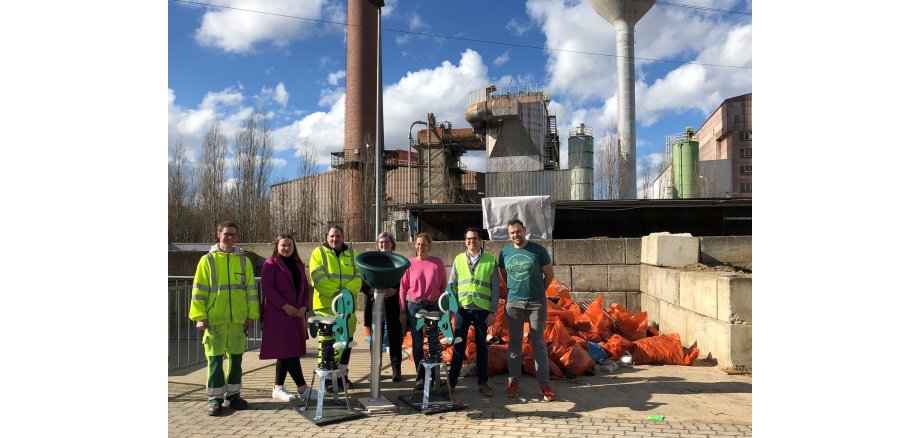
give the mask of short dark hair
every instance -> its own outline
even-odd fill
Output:
[[[327,236],[330,229],[338,229],[343,235],[344,237],[344,232],[343,228],[338,225],[331,225],[327,230]]]
[[[519,225],[524,228],[526,228],[523,223],[523,222],[516,218],[514,218],[509,221],[507,225],[509,227],[513,225]]]
[[[296,245],[296,241],[292,235],[288,234],[278,234],[274,239],[272,243],[273,249],[272,258],[280,257],[280,253],[278,251],[278,244],[281,240],[286,239],[292,240],[293,246],[293,250],[292,257],[296,260],[302,262],[301,258],[299,256]]]
[[[472,231],[473,232],[477,233],[478,238],[481,240],[482,238],[482,233],[480,229],[477,227],[473,226],[467,228],[464,233],[464,240],[465,238],[467,233]]]
[[[239,230],[239,227],[237,223],[231,220],[224,220],[217,225],[217,227],[216,231],[221,231],[225,228],[232,227],[238,230]]]

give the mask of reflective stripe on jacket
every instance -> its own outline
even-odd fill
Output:
[[[247,318],[255,320],[259,318],[259,294],[251,262],[241,249],[234,247],[231,253],[220,251],[216,246],[207,254],[201,257],[197,266],[192,293],[189,316],[194,321],[207,320],[210,325],[232,323],[243,324]]]
[[[458,295],[458,300],[461,307],[467,307],[471,304],[485,310],[490,310],[492,293],[491,284],[491,276],[497,264],[495,257],[488,253],[483,251],[476,265],[475,273],[470,271],[469,262],[465,252],[455,257],[454,264],[457,273]]]
[[[309,271],[311,283],[314,289],[313,308],[317,314],[326,315],[332,314],[332,301],[341,289],[348,289],[353,295],[353,299],[359,293],[362,282],[354,262],[355,255],[353,249],[345,247],[338,257],[335,251],[322,244],[312,252],[309,264]]]

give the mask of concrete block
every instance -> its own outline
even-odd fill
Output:
[[[713,237],[700,237],[700,262],[705,263],[752,263],[752,236],[715,236]]]
[[[699,238],[687,234],[653,233],[648,236],[642,237],[641,246],[641,263],[660,266],[679,267],[699,262]]]
[[[553,243],[554,255],[554,259],[557,263],[574,265],[575,264],[585,265],[586,264],[621,264],[625,263],[625,258],[624,249],[613,240],[623,240],[621,239],[579,239],[577,240],[555,240]]]
[[[570,290],[581,292],[589,292],[606,291],[608,282],[607,275],[607,265],[585,265],[583,266],[572,266],[572,285],[570,285]]]
[[[625,244],[625,248],[626,264],[632,265],[641,263],[642,242],[642,238],[624,238]]]
[[[646,294],[649,290],[648,282],[649,278],[649,272],[650,268],[656,268],[649,265],[640,264],[639,289]]]
[[[430,252],[430,255],[440,258],[444,263],[446,267],[452,266],[454,258],[459,254],[466,251],[466,248],[463,242],[459,241],[436,241],[432,243],[432,248]],[[412,256],[415,256],[414,244],[412,247]]]
[[[660,300],[648,294],[644,293],[640,293],[640,310],[647,312],[648,317],[650,321],[655,321],[660,323]]]
[[[581,303],[581,302],[585,302],[589,303],[594,301],[598,296],[602,296],[602,305],[605,309],[615,303],[627,308],[629,298],[628,297],[629,292],[571,292],[573,301]]]
[[[689,312],[673,304],[664,301],[660,301],[659,306],[659,329],[661,333],[680,333],[683,340],[688,326],[687,315]]]
[[[501,250],[504,246],[513,244],[510,240],[488,240],[483,242],[485,251],[498,258]],[[531,240],[531,242],[536,242],[545,248],[550,256],[551,260],[555,261],[554,255],[553,244],[553,240]],[[460,241],[455,241],[462,247],[456,252],[464,251],[466,250],[464,242]]]
[[[640,290],[639,284],[640,276],[640,265],[607,265],[608,279],[607,290],[614,291],[636,291]]]
[[[753,369],[752,362],[752,326],[745,324],[732,324],[730,327],[730,340],[731,349],[728,366],[743,366],[749,369]]]
[[[569,287],[570,290],[572,290],[572,271],[570,265],[557,265],[553,267],[554,273],[554,278]]]
[[[712,318],[718,318],[718,284],[719,276],[712,273],[680,272],[680,282],[679,305],[688,310]]]
[[[679,304],[680,288],[680,271],[673,269],[657,267],[649,265],[641,265],[647,267],[648,288],[645,292],[650,294],[666,302],[673,304]]]
[[[717,299],[718,313],[717,319],[734,324],[752,324],[752,278],[720,276],[718,279]]]
[[[629,291],[625,293],[626,297],[626,302],[625,306],[629,312],[634,314],[641,311],[641,292]]]

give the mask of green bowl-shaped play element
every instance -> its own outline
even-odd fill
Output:
[[[392,287],[400,281],[404,273],[408,268],[410,263],[408,259],[398,254],[391,252],[372,251],[359,254],[356,258],[359,274],[364,282],[374,288],[381,289]]]

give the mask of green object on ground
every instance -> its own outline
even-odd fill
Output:
[[[664,421],[665,417],[660,415],[649,415],[647,418],[651,420],[658,421]]]

